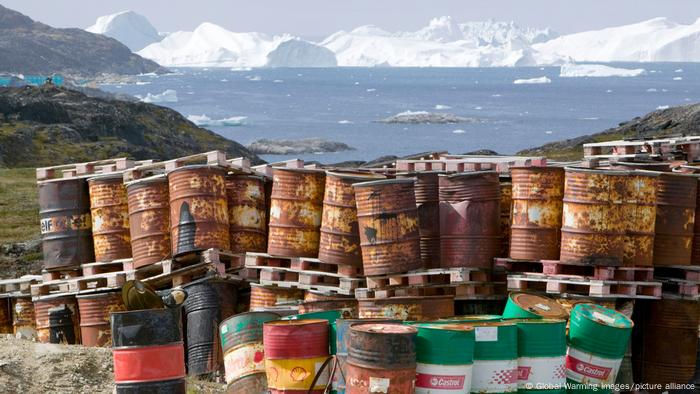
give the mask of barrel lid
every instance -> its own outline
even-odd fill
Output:
[[[102,174],[94,176],[87,178],[88,183],[89,182],[97,181],[118,180],[123,181],[123,172],[116,172],[114,173]]]
[[[501,319],[503,317],[500,315],[458,315],[460,316],[455,316],[438,319],[437,322],[449,321],[450,322],[467,322],[490,321],[496,321]]]
[[[257,180],[264,181],[266,177],[262,174],[258,175],[254,174],[248,174],[236,172],[228,172],[226,176],[226,180],[233,179],[252,179]]]
[[[413,177],[421,175],[435,175],[446,174],[446,171],[442,170],[427,170],[425,171],[410,171],[398,172],[393,175],[407,177]]]
[[[554,318],[537,318],[533,319],[523,318],[517,319],[511,319],[507,320],[519,324],[533,324],[531,325],[541,324],[545,325],[550,324],[557,324],[566,323],[566,319]]]
[[[322,319],[294,319],[292,320],[278,320],[266,322],[265,321],[264,325],[269,326],[298,326],[311,325],[320,323],[324,323],[328,324],[328,320]]]
[[[564,173],[564,168],[562,167],[548,166],[534,166],[520,165],[516,165],[514,166],[509,166],[510,171],[511,170],[527,170],[535,172],[560,172]]]
[[[474,322],[470,322],[456,323],[476,327],[499,327],[516,326],[516,322],[508,320],[504,320],[500,321],[486,321]]]
[[[618,175],[622,176],[627,175],[631,172],[628,170],[620,170],[598,169],[592,169],[579,167],[575,167],[571,166],[572,167],[565,167],[565,172],[576,172],[596,174],[614,175]]]
[[[395,178],[393,179],[385,179],[356,183],[351,186],[356,187],[367,187],[379,185],[398,184],[413,184],[415,180],[408,178]]]
[[[176,172],[191,170],[196,169],[203,169],[205,168],[224,173],[226,173],[227,168],[218,165],[202,164],[197,164],[193,165],[187,165],[180,167],[176,168],[166,172],[166,176]]]
[[[558,302],[551,298],[535,294],[522,292],[514,292],[509,295],[509,299],[519,307],[526,311],[545,318],[566,318],[568,315],[565,308]]]
[[[660,176],[666,176],[683,177],[696,178],[700,178],[700,174],[692,173],[677,172],[673,172],[653,171],[648,170],[646,171],[656,173]]]
[[[120,296],[120,292],[121,291],[117,290],[115,291],[101,292],[89,294],[76,295],[77,300],[78,299],[86,299],[105,298],[115,296],[115,295]]]
[[[491,174],[496,175],[500,174],[496,171],[492,170],[482,170],[478,171],[475,171],[455,173],[442,174],[438,175],[442,177],[452,178],[471,177],[475,177],[485,175],[489,175]]]
[[[130,181],[125,183],[127,188],[134,187],[144,186],[149,184],[158,183],[167,183],[167,177],[164,173],[151,176],[147,177]]]
[[[627,317],[621,313],[611,309],[606,308],[596,304],[577,304],[572,312],[598,324],[616,328],[628,329],[633,327],[633,322]]]
[[[416,356],[417,362],[428,364],[447,365],[460,365],[471,364],[473,361],[473,356],[475,340],[474,327],[464,325],[438,324],[431,324],[427,323],[414,325],[417,329],[416,350]]]
[[[344,315],[346,311],[339,309],[335,310],[312,312],[285,316],[280,319],[283,320],[309,320],[314,319],[318,320],[320,319],[325,320],[331,323],[340,318]]]
[[[325,175],[350,180],[379,180],[386,179],[385,175],[368,172],[356,171],[341,171],[338,170],[334,171],[327,171]]]
[[[351,326],[351,330],[372,333],[400,334],[406,334],[417,333],[417,329],[411,326],[399,324],[391,323],[362,323],[358,324],[354,324]]]
[[[278,171],[292,172],[299,173],[323,173],[327,172],[323,169],[313,168],[300,168],[278,167],[273,167],[272,170],[273,170],[273,174]]]

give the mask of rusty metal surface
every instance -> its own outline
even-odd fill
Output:
[[[397,178],[410,178],[414,179],[414,192],[416,200],[420,241],[421,258],[424,268],[440,268],[440,235],[439,212],[439,176],[440,172],[434,171],[401,174],[397,174]]]
[[[268,254],[291,257],[317,257],[318,253],[325,184],[325,172],[321,170],[306,169],[274,168],[273,173],[273,182],[271,199],[268,241]]]
[[[383,318],[416,321],[424,320],[423,315],[423,302],[421,297],[394,297],[386,299],[358,299],[359,315],[359,319],[368,319]]]
[[[354,295],[327,294],[315,291],[304,291],[304,302],[321,301],[331,301],[338,300],[342,299],[351,300],[355,299]]]
[[[694,234],[692,247],[691,258],[691,265],[700,265],[700,219],[696,219],[694,222],[694,228],[693,230]],[[700,217],[700,193],[697,193],[696,204],[696,209],[695,216],[696,218]]]
[[[132,255],[134,267],[142,267],[171,257],[170,216],[168,185],[167,177],[149,179],[133,182],[127,185],[127,193]]]
[[[359,183],[354,185],[360,234],[364,275],[379,275],[404,272],[422,268],[422,262],[420,256],[420,249],[417,208],[415,200],[413,179],[392,179]]]
[[[356,366],[350,363],[346,363],[346,388],[345,393],[350,394],[362,394],[377,393],[398,394],[415,393],[414,389],[416,376],[416,368],[393,369],[371,368]],[[370,391],[370,381],[374,382],[378,380],[386,383],[386,390],[382,387],[381,391]]]
[[[564,169],[559,167],[517,167],[511,169],[511,173],[513,185],[512,220],[510,246],[510,257],[514,259],[555,260],[559,258],[560,242],[560,230],[562,226],[562,210],[564,190]]]
[[[446,295],[444,296],[426,296],[422,297],[422,318],[428,320],[437,319],[455,315],[454,300],[454,296],[450,295]]]
[[[322,261],[327,263],[358,266],[362,266],[362,259],[360,245],[360,236],[358,226],[357,210],[354,191],[352,184],[385,177],[368,173],[352,172],[327,172],[323,203],[323,210],[320,231],[320,241],[318,258]]]
[[[71,312],[71,318],[73,321],[73,329],[77,344],[81,344],[80,327],[80,320],[78,303],[75,296],[61,296],[34,301],[34,315],[38,341],[44,343],[49,343],[50,328],[49,313],[49,309],[62,305],[66,305]]]
[[[625,230],[623,264],[627,266],[652,266],[653,260],[656,214],[657,214],[656,203],[657,182],[658,178],[657,174],[644,171],[633,171],[627,178],[623,204],[623,217],[625,221]]]
[[[12,334],[13,332],[12,320],[11,305],[11,298],[4,298],[0,300],[0,334]]]
[[[265,308],[277,306],[279,304],[287,304],[295,302],[304,298],[304,291],[297,289],[290,289],[274,287],[267,287],[255,284],[251,284],[250,307],[251,311],[256,310],[259,308]]]
[[[231,251],[235,253],[252,252],[265,252],[267,248],[267,233],[266,229],[267,217],[265,187],[264,178],[255,176],[229,174],[226,178],[226,188],[228,201],[230,244]]]
[[[347,362],[353,365],[371,368],[394,369],[399,369],[415,367],[416,363],[415,354],[415,346],[417,331],[414,327],[400,324],[386,323],[357,323],[350,327],[350,337]]]
[[[192,251],[214,248],[226,250],[230,249],[228,208],[226,195],[225,178],[226,171],[222,168],[203,165],[182,167],[168,173],[170,208],[171,239],[173,254],[176,255]]]
[[[88,179],[91,211],[93,239],[94,243],[95,261],[104,262],[131,257],[130,230],[129,225],[128,204],[126,190],[121,174],[113,175],[92,178]]]
[[[512,181],[510,177],[506,177],[500,176],[500,194],[501,198],[500,203],[500,219],[501,241],[501,247],[499,253],[499,257],[505,257],[509,256],[510,246],[510,239],[512,220]]]
[[[80,334],[83,346],[88,346],[107,347],[111,346],[111,340],[110,313],[126,310],[121,297],[121,292],[109,292],[90,295],[77,296],[78,306],[80,317]]]
[[[657,206],[656,213],[653,261],[653,266],[674,265],[689,265],[691,260],[698,180],[697,176],[672,173],[660,173],[657,185]]]
[[[698,324],[700,324],[700,305],[696,301],[664,299],[650,302],[638,303],[635,308],[635,321],[636,325],[634,333],[632,354],[636,380],[650,383],[661,384],[684,382],[689,382],[695,373],[698,338]]]
[[[282,320],[266,322],[263,325],[263,339],[265,355],[266,359],[282,359],[311,358],[327,356],[329,349],[329,324],[328,320],[314,319],[306,320]]]
[[[441,264],[442,268],[461,267],[471,267],[490,268],[494,258],[498,256],[501,246],[500,213],[500,187],[498,173],[494,171],[482,171],[440,176],[440,226],[441,248]]]
[[[357,300],[346,298],[336,298],[332,299],[313,301],[306,301],[299,305],[299,314],[336,310],[342,310],[344,315],[348,318],[356,318],[358,315],[358,305]]]
[[[83,177],[73,179],[62,179],[42,182],[38,183],[42,244],[45,269],[49,269],[73,266],[94,261],[94,256],[92,234],[92,222],[90,214],[90,201],[87,181]]]
[[[11,305],[13,333],[18,337],[27,338],[36,338],[36,324],[34,310],[34,305],[30,297],[23,298],[22,296],[17,298],[12,298]]]
[[[241,378],[233,382],[227,386],[226,391],[227,394],[268,394],[267,377],[264,372],[250,375]]]
[[[609,265],[619,265],[623,262],[626,224],[623,214],[623,205],[628,171],[592,170],[566,167],[560,257],[561,261]]]

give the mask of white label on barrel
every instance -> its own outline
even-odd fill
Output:
[[[603,358],[575,348],[569,347],[567,352],[566,363],[566,377],[578,383],[589,384],[609,384],[614,383],[623,357],[616,359]]]
[[[374,393],[382,393],[387,394],[389,391],[390,379],[386,378],[376,377],[369,377],[369,392]]]
[[[265,372],[265,365],[264,348],[262,343],[258,342],[254,343],[248,343],[236,348],[229,350],[224,356],[225,377],[228,384],[243,376],[260,372]]]
[[[606,315],[599,312],[592,312],[592,316],[597,319],[606,323],[606,324],[613,325],[615,324],[615,319],[612,317]]]
[[[478,342],[489,342],[498,341],[498,327],[475,327],[475,340]]]
[[[228,331],[228,327],[227,325],[223,325],[221,328],[221,334],[226,334]]]
[[[472,374],[472,385],[471,392],[486,393],[494,393],[517,392],[518,384],[518,362],[516,358],[511,360],[475,360],[473,365]]]
[[[472,368],[472,364],[462,365],[438,365],[417,363],[415,391],[416,394],[446,394],[469,393],[471,388]]]
[[[554,357],[520,357],[518,360],[518,389],[525,389],[529,390],[546,389],[565,388],[566,376],[565,355]]]
[[[549,306],[539,303],[537,304],[536,304],[533,306],[541,310],[548,311],[551,309]]]

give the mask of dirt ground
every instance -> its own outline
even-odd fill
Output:
[[[10,335],[0,335],[0,390],[4,393],[87,393],[112,393],[114,389],[112,355],[110,348],[97,348],[74,345],[45,344],[23,339],[18,339]],[[224,384],[220,384],[188,379],[188,393],[215,393],[224,392]]]

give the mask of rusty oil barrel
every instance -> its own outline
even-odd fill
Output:
[[[263,323],[280,319],[278,314],[266,312],[249,312],[235,315],[223,321],[219,327],[221,345],[224,355],[225,378],[230,390],[235,386],[242,387],[244,383],[237,382],[251,375],[260,375],[265,376],[265,361],[263,343]],[[263,381],[266,391],[267,382],[265,377]],[[250,379],[255,382],[260,379]]]
[[[501,246],[500,215],[500,188],[498,172],[493,171],[480,171],[448,175],[441,175],[439,180],[440,208],[441,264],[442,268],[461,267],[468,267],[491,268],[494,258],[498,256]]]
[[[80,315],[80,334],[83,346],[90,346],[107,347],[111,346],[110,313],[126,310],[122,300],[121,291],[110,292],[76,296]]]
[[[676,265],[689,265],[691,261],[697,192],[698,177],[694,175],[675,173],[659,173],[656,196],[657,200],[653,257],[653,266]]]
[[[366,323],[364,324],[355,324],[350,327],[350,340],[346,365],[347,372],[345,377],[347,394],[366,394],[380,392],[391,394],[398,394],[413,393],[416,379],[416,328],[405,325],[385,323]]]
[[[658,173],[646,171],[632,171],[627,178],[623,204],[622,208],[626,226],[625,231],[623,265],[628,266],[652,266],[653,260],[656,214],[656,198],[658,178]]]
[[[455,308],[454,295],[440,295],[436,296],[422,296],[422,319],[429,320],[442,318],[455,315]]]
[[[320,238],[318,258],[325,263],[362,267],[362,258],[360,246],[360,237],[358,225],[357,210],[354,191],[352,185],[356,183],[383,178],[382,176],[369,173],[355,172],[327,172],[323,203],[323,210],[320,231]]]
[[[511,177],[506,177],[502,175],[499,176],[500,184],[500,219],[501,241],[501,248],[499,253],[499,257],[505,257],[509,256],[512,219],[512,181]]]
[[[34,305],[30,297],[17,297],[12,299],[12,323],[14,335],[19,338],[30,339],[35,339],[37,335],[36,328],[36,323],[34,309]]]
[[[358,183],[353,185],[356,197],[364,275],[382,275],[396,273],[401,273],[422,268],[422,262],[420,256],[420,241],[417,211],[414,190],[414,183],[412,179],[391,179]]]
[[[325,183],[325,174],[324,170],[308,169],[273,168],[273,183],[271,201],[268,240],[268,253],[272,255],[292,257],[317,257],[319,251],[320,231]]]
[[[666,299],[641,302],[636,305],[634,316],[639,325],[634,327],[633,338],[633,362],[635,373],[635,381],[639,381],[658,384],[679,383],[685,383],[690,381],[695,372],[698,338],[698,324],[700,324],[700,305],[696,301]]]
[[[83,178],[72,178],[70,179],[57,179],[38,183],[41,232],[44,268],[48,270],[94,262],[95,258],[94,253],[92,235],[92,222],[90,212],[90,200],[87,181]]]
[[[168,173],[170,208],[170,218],[172,251],[175,256],[195,251],[199,251],[211,248],[226,250],[230,249],[228,207],[227,202],[225,182],[226,171],[219,167],[203,165],[193,165],[179,168]]]
[[[170,214],[168,188],[168,179],[162,175],[126,183],[130,229],[131,247],[134,266],[136,268],[152,264],[167,259],[171,256],[170,219]]]
[[[560,167],[512,167],[511,172],[513,184],[513,202],[510,247],[510,257],[514,259],[537,260],[555,260],[559,259],[560,243],[560,232],[562,224],[562,210],[564,190],[564,169]]]
[[[265,185],[262,177],[248,175],[228,174],[226,178],[226,184],[229,218],[230,248],[233,253],[258,252],[265,252],[267,248],[266,218],[267,214],[265,199]]]
[[[329,356],[329,321],[319,319],[311,319],[309,320],[285,320],[265,322],[263,326],[263,339],[268,386],[271,394],[292,393],[304,393],[321,394],[328,384],[329,376],[329,370],[325,369],[313,388],[311,385],[315,376],[320,367]]]
[[[11,298],[4,298],[0,300],[0,334],[12,334],[13,332],[12,320],[11,303]]]
[[[359,319],[394,319],[414,321],[419,321],[424,320],[423,313],[423,302],[422,297],[393,297],[384,299],[358,299]]]
[[[356,299],[346,298],[335,298],[331,299],[314,301],[305,301],[299,305],[299,314],[337,310],[342,310],[345,315],[352,317],[357,317],[359,313],[358,310],[358,303]]]
[[[304,292],[304,299],[303,297],[304,302],[321,301],[332,301],[337,300],[342,298],[347,299],[355,299],[354,295],[345,295],[329,293],[326,293],[319,291],[308,290]]]
[[[578,168],[566,168],[561,238],[560,259],[565,262],[577,262],[598,265],[622,265],[624,253],[626,223],[623,214],[623,205],[628,171],[595,170]]]
[[[80,319],[78,302],[74,295],[61,295],[63,296],[46,297],[42,299],[34,301],[34,312],[37,334],[37,341],[44,343],[50,343],[51,332],[50,309],[64,305],[71,311],[70,315],[73,322],[73,335],[77,344],[81,344],[80,329]]]
[[[700,265],[700,219],[694,221],[694,226],[693,231],[694,235],[693,240],[691,256],[691,265]],[[697,193],[696,203],[696,207],[695,218],[700,217],[700,193]],[[700,179],[697,181],[700,182]]]
[[[100,262],[105,262],[132,257],[127,195],[122,173],[95,177],[88,179],[89,188],[95,261]]]
[[[218,334],[220,322],[234,315],[237,295],[237,286],[234,282],[223,280],[205,280],[193,282],[182,287],[189,294],[183,305],[186,328],[186,359],[188,375],[195,376],[224,371],[224,362],[222,349]]]
[[[434,171],[401,174],[396,175],[399,178],[412,178],[414,181],[414,192],[416,200],[420,241],[421,258],[424,268],[440,268],[440,235],[439,212],[439,176],[440,172]]]
[[[63,304],[62,305],[49,308],[48,310],[49,318],[49,343],[56,344],[76,344],[76,333],[73,324],[72,311],[67,305]]]
[[[282,305],[295,303],[304,298],[304,291],[297,289],[291,289],[275,287],[267,287],[262,285],[251,283],[250,308],[251,311],[256,311],[260,309],[268,308]]]
[[[264,373],[258,373],[247,375],[235,381],[227,386],[226,391],[227,394],[269,394],[267,383],[267,375]]]
[[[118,312],[110,314],[112,338],[114,373],[117,394],[138,393],[163,393],[186,394],[185,372],[185,353],[183,344],[181,308],[165,308]]]

